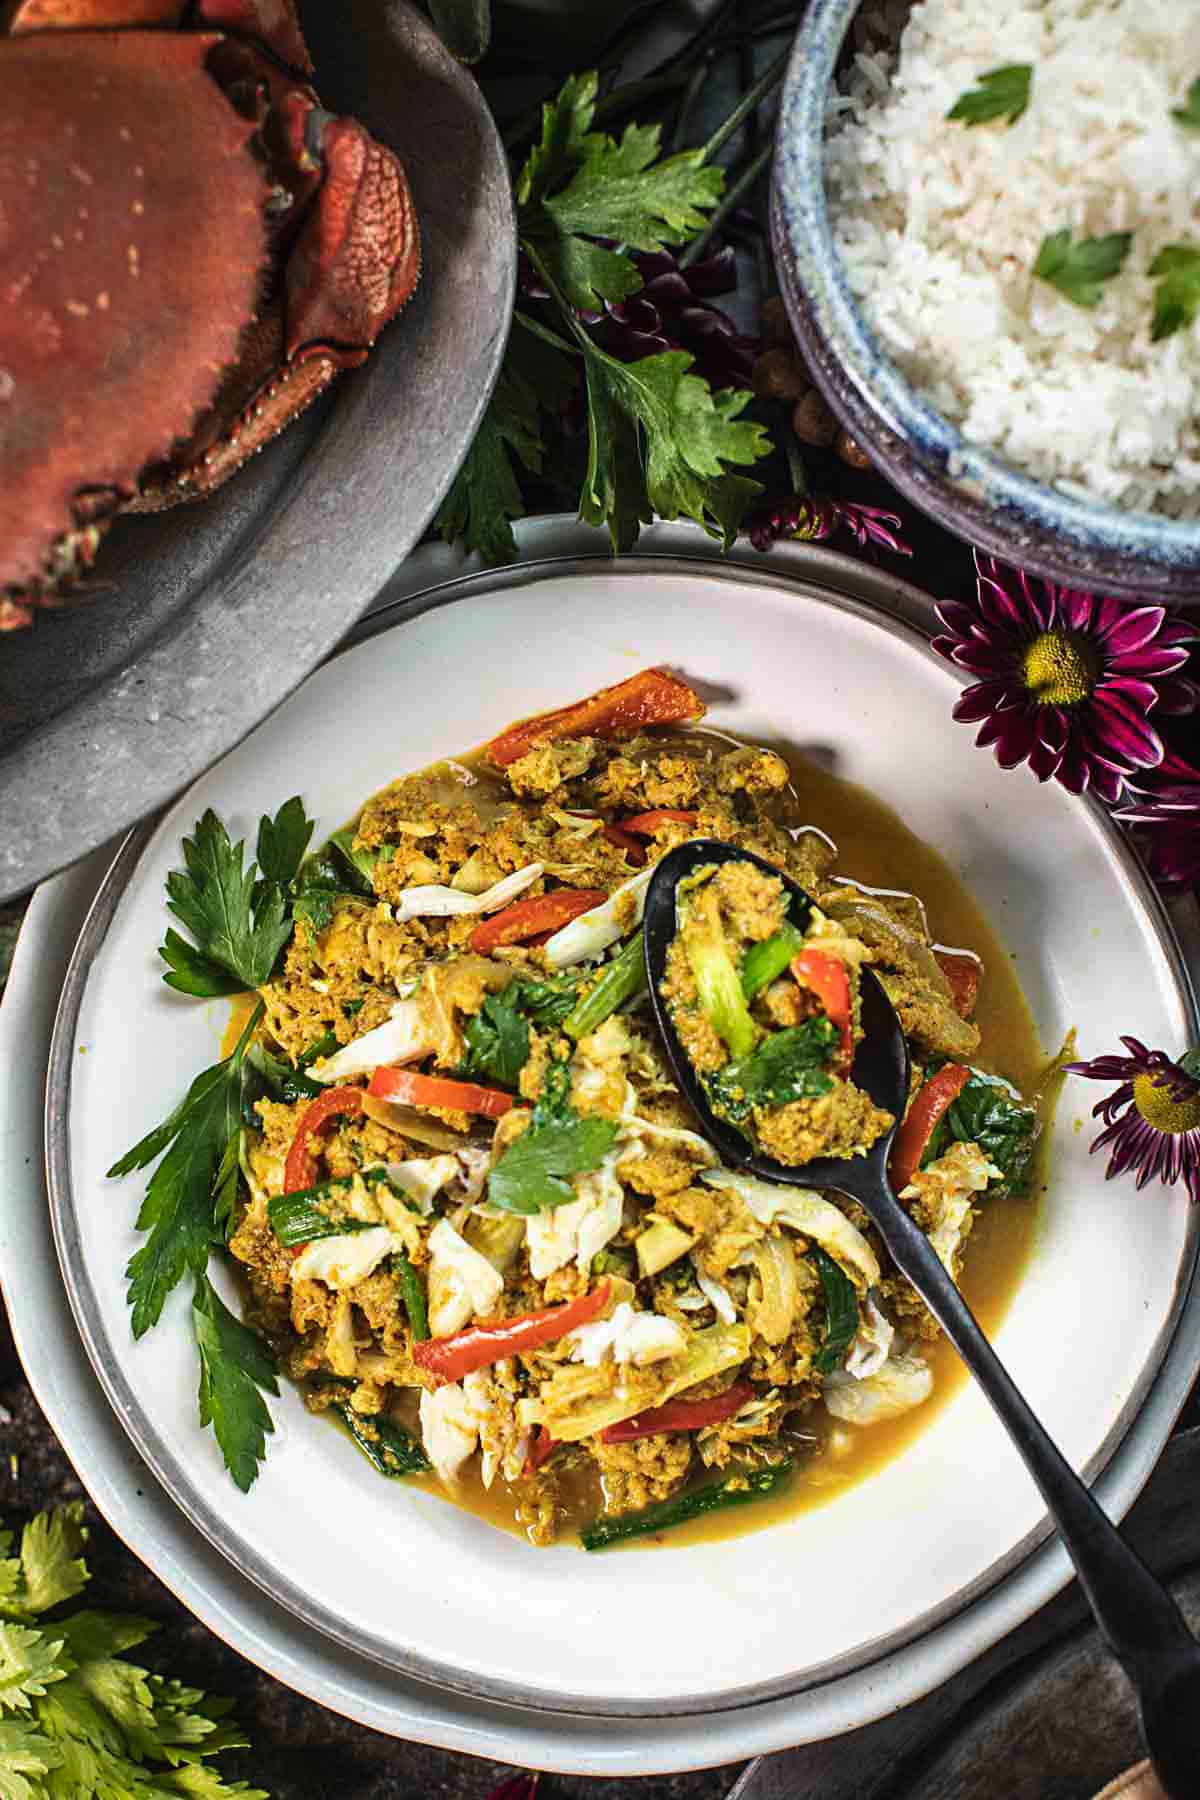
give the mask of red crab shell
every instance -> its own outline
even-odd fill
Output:
[[[0,52],[0,628],[28,623],[34,602],[50,603],[90,561],[104,526],[120,510],[160,507],[209,493],[302,410],[344,368],[363,362],[379,331],[407,300],[419,276],[419,239],[404,170],[356,121],[325,115],[306,81],[308,58],[290,0],[202,0],[203,21],[221,31],[142,29],[178,23],[179,0],[17,0]],[[48,29],[99,23],[134,30]]]

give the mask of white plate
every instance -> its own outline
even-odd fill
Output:
[[[135,865],[111,881],[83,955],[51,1078],[56,1102],[71,1076],[65,1130],[52,1132],[56,1225],[76,1313],[98,1373],[134,1441],[188,1515],[238,1568],[304,1621],[385,1664],[471,1693],[544,1708],[649,1715],[762,1702],[876,1661],[877,1678],[812,1696],[827,1731],[845,1728],[912,1695],[1002,1631],[1006,1608],[993,1608],[983,1634],[933,1631],[1026,1555],[1043,1521],[1027,1480],[977,1395],[961,1394],[903,1457],[823,1510],[730,1544],[591,1559],[570,1548],[536,1553],[435,1501],[382,1483],[288,1395],[274,1407],[281,1428],[252,1495],[237,1495],[194,1416],[194,1356],[181,1299],[140,1347],[129,1336],[120,1272],[133,1247],[137,1191],[103,1182],[105,1167],[164,1113],[216,1044],[220,1016],[163,990],[155,966],[163,878],[197,812],[212,803],[240,833],[298,787],[325,832],[393,773],[471,743],[502,722],[653,661],[674,661],[720,690],[712,717],[736,731],[834,746],[841,771],[889,799],[989,903],[1049,1044],[1075,1022],[1089,1051],[1108,1046],[1119,1029],[1175,1049],[1190,1035],[1185,981],[1162,913],[1102,816],[1057,790],[999,770],[949,720],[955,677],[882,608],[890,585],[843,559],[809,554],[776,562],[870,594],[869,601],[778,580],[771,566],[680,568],[651,561],[520,573],[450,607],[437,606],[331,664],[175,808]],[[1185,1196],[1105,1186],[1066,1105],[1058,1124],[1052,1197],[1037,1259],[1000,1334],[999,1348],[1076,1465],[1103,1460],[1117,1446],[1171,1339],[1195,1255]],[[1182,1369],[1114,1486],[1111,1503],[1123,1511],[1144,1479],[1187,1387]],[[1062,1578],[1062,1559],[1039,1559],[1039,1579],[1017,1601],[1031,1611]],[[666,1637],[629,1631],[650,1583]],[[936,1655],[891,1654],[920,1635]]]

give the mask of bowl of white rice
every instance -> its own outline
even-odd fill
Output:
[[[971,544],[1069,585],[1182,599],[1200,592],[1200,11],[1194,0],[810,0],[798,33],[782,102],[772,197],[772,232],[784,298],[815,379],[848,430],[908,498]]]

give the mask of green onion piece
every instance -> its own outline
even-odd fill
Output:
[[[403,1303],[407,1312],[413,1340],[426,1340],[430,1336],[426,1295],[423,1282],[407,1255],[401,1252],[393,1257],[393,1268],[397,1278]]]
[[[743,958],[740,971],[743,994],[748,1001],[785,971],[793,958],[804,948],[805,935],[790,923],[786,923],[770,938],[749,947]]]
[[[575,1041],[592,1032],[623,1004],[646,990],[646,981],[643,931],[639,929],[608,964],[596,983],[574,1007],[563,1023],[563,1029]]]
[[[857,1296],[853,1285],[838,1264],[820,1246],[812,1245],[809,1252],[815,1263],[821,1279],[826,1309],[826,1330],[823,1344],[813,1361],[813,1369],[819,1373],[830,1373],[841,1365],[858,1329],[859,1313]]]
[[[336,1179],[307,1190],[300,1190],[270,1199],[268,1203],[269,1222],[278,1242],[285,1247],[292,1248],[317,1240],[372,1228],[364,1221],[352,1218],[335,1218],[321,1210],[318,1202],[331,1196],[335,1191],[350,1186],[349,1179]]]
[[[366,1417],[356,1413],[347,1402],[339,1402],[332,1409],[342,1420],[351,1436],[378,1473],[390,1479],[428,1472],[432,1466],[420,1443],[403,1427],[383,1416]]]
[[[754,1047],[757,1031],[748,1009],[740,978],[721,924],[716,890],[710,882],[689,894],[681,934],[683,946],[697,984],[701,1009],[734,1058],[746,1056]]]
[[[643,1535],[653,1534],[688,1522],[712,1511],[753,1502],[778,1492],[791,1474],[792,1464],[787,1461],[774,1465],[731,1473],[719,1481],[671,1498],[635,1512],[597,1518],[581,1531],[581,1542],[587,1551],[601,1550]]]

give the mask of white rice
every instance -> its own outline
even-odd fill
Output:
[[[825,171],[832,223],[852,289],[877,337],[908,379],[974,443],[992,448],[1026,472],[1069,493],[1181,518],[1200,517],[1200,321],[1155,344],[1149,339],[1155,288],[1145,271],[1163,245],[1187,241],[1200,249],[1200,135],[1171,119],[1200,70],[1200,3],[1189,0],[925,0],[914,6],[896,57],[860,50],[842,95],[831,97]],[[1069,225],[1076,238],[1127,230],[1135,233],[1128,258],[1094,310],[1076,306],[1030,272],[1044,236]],[[989,70],[1020,61],[1034,64],[1031,104],[1015,126],[1002,120],[970,128],[945,120],[948,109]]]

